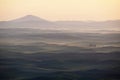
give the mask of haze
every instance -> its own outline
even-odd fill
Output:
[[[30,15],[34,15],[45,18],[45,19],[53,21],[60,20],[93,20],[97,21],[106,20],[113,20],[120,19],[120,4],[120,0],[0,0],[0,21],[7,20],[15,19],[15,18],[30,14]]]

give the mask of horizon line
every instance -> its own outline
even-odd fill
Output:
[[[19,19],[24,17],[31,16],[39,18],[45,20],[53,22],[62,21],[74,21],[78,22],[76,21],[80,22],[78,21],[85,22],[101,22],[112,21],[116,21],[120,20],[120,19],[114,19],[102,20],[91,20],[93,19],[89,20],[81,20],[75,19],[77,20],[73,19],[69,19],[59,20],[48,20],[44,18],[39,17],[39,16],[28,14],[29,15],[20,16],[22,17],[17,17],[12,19],[4,20],[0,20],[0,22],[5,22],[14,20]]]

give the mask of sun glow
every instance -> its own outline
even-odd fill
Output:
[[[0,20],[7,20],[14,19],[14,18],[30,14],[33,15],[39,16],[40,17],[44,17],[46,19],[55,21],[56,20],[109,20],[120,19],[120,0],[0,0]]]

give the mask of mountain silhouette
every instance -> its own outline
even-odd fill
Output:
[[[51,30],[52,29],[56,29],[54,30],[58,29],[57,25],[53,22],[46,20],[36,16],[31,15],[27,15],[13,20],[7,21],[3,21],[5,22],[1,21],[0,22],[0,27],[7,28],[36,28],[43,29],[47,29]]]
[[[39,17],[31,15],[26,15],[26,16],[12,20],[10,21],[13,22],[28,22],[32,21],[35,22],[42,22],[47,23],[51,21],[48,21]]]
[[[102,32],[116,32],[120,31],[119,29],[120,25],[120,20],[116,20],[100,21],[56,21],[52,22],[41,18],[33,15],[27,15],[13,20],[7,21],[0,21],[0,28],[3,28],[1,27],[5,28],[9,27],[9,28],[13,27],[11,28],[35,28],[44,29],[61,30],[65,30],[76,31],[80,32],[81,31],[86,32],[90,31],[88,32],[99,32],[97,31]]]

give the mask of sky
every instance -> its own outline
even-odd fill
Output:
[[[62,20],[85,20],[85,21],[89,20],[100,21],[109,20],[113,20],[120,19],[120,0],[0,0],[0,21],[4,21],[13,19],[27,15],[35,15],[42,18],[53,21]]]

